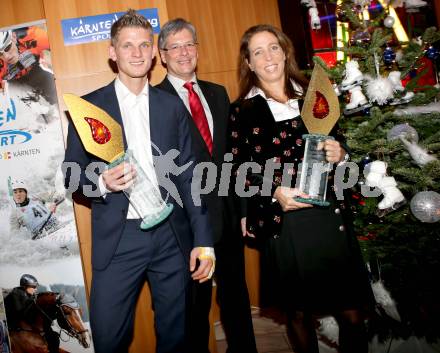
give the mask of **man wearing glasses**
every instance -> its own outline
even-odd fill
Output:
[[[203,184],[216,185],[213,191],[206,195],[205,199],[214,232],[214,247],[217,261],[216,266],[217,301],[220,307],[220,314],[228,345],[228,353],[256,353],[256,349],[250,310],[249,298],[245,280],[243,239],[241,235],[238,214],[235,210],[235,201],[232,194],[223,198],[218,195],[219,176],[225,153],[230,101],[225,88],[215,83],[199,80],[195,74],[198,58],[196,30],[192,24],[180,17],[168,22],[163,26],[159,35],[158,44],[161,58],[167,69],[167,75],[158,87],[181,98],[192,118],[189,123],[195,151],[199,160],[203,162],[212,162],[216,164],[218,173],[216,180],[203,180]],[[190,319],[190,341],[191,353],[207,353],[209,338],[209,313],[211,304],[212,280],[205,283],[193,283],[192,304]]]
[[[20,286],[13,288],[11,292],[5,297],[4,302],[8,327],[10,331],[19,331],[24,329],[21,322],[23,321],[32,324],[28,321],[34,316],[35,311],[40,310],[36,305],[38,281],[32,274],[23,274],[20,279]],[[52,330],[50,324],[44,326],[44,337],[48,343],[49,353],[55,353],[59,352],[59,335]]]

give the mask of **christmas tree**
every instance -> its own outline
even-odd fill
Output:
[[[440,32],[433,28],[426,28],[421,36],[402,40],[396,31],[398,17],[391,7],[384,4],[373,7],[370,1],[347,1],[337,4],[336,15],[339,21],[347,23],[344,28],[350,39],[342,50],[346,58],[334,67],[328,68],[318,56],[313,60],[325,69],[341,93],[340,97],[341,107],[344,113],[339,122],[347,138],[351,160],[359,165],[360,175],[351,197],[355,228],[366,261],[371,269],[372,281],[383,285],[394,300],[398,312],[393,313],[391,299],[375,291],[379,311],[383,313],[382,320],[371,320],[373,333],[391,334],[403,337],[412,335],[423,336],[432,339],[440,337],[440,326],[437,321],[440,311],[440,165],[439,157],[440,143],[440,100],[436,68],[439,51]],[[367,19],[362,15],[369,9],[375,15]],[[378,191],[381,196],[369,197],[367,191]],[[413,0],[414,6],[426,5],[425,1]]]

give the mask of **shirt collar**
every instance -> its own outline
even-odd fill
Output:
[[[137,97],[145,96],[148,97],[149,91],[149,85],[147,80],[147,82],[143,88],[140,94],[136,96],[136,95],[129,90],[121,80],[120,80],[118,76],[115,80],[115,88],[117,96],[120,101],[125,102],[131,100],[136,100]]]
[[[246,96],[245,99],[249,99],[254,97],[257,95],[261,95],[265,100],[270,101],[275,101],[275,100],[271,98],[267,98],[263,90],[260,88],[256,86],[253,86]],[[303,93],[303,91],[302,87],[292,80],[291,79],[291,83],[295,90],[300,92]]]
[[[168,79],[177,92],[183,88],[183,86],[187,81],[172,75],[168,73],[167,76]],[[197,85],[197,79],[195,73],[189,81],[191,82],[195,82]],[[185,91],[186,93],[186,88]]]
[[[300,111],[298,101],[298,99],[290,99],[285,103],[279,102],[272,98],[267,98],[264,92],[261,88],[255,86],[254,85],[244,99],[249,99],[259,95],[264,99],[265,99],[276,121],[280,121],[292,118],[300,115]],[[291,81],[295,89],[302,91],[300,86]]]
[[[266,100],[268,100],[264,92],[261,88],[255,86],[251,88],[251,89],[246,96],[245,99],[249,99],[255,97],[256,95],[260,95]]]

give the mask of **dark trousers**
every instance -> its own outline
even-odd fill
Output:
[[[139,229],[140,221],[128,220],[116,252],[108,267],[101,271],[93,270],[90,311],[92,333],[96,353],[123,353],[128,351],[128,347],[132,339],[136,303],[141,289],[146,279],[149,283],[155,315],[155,323],[158,353],[184,353],[185,327],[185,310],[186,296],[189,277],[189,265],[185,261],[168,221],[149,231],[143,231]]]
[[[228,347],[227,353],[257,353],[253,329],[248,292],[245,280],[244,248],[243,239],[239,233],[225,235],[215,246],[216,268],[214,277],[217,287],[217,295],[216,299],[220,309],[220,317],[227,341]],[[212,283],[210,281],[202,284],[193,283],[191,288],[192,296],[190,331],[190,353],[209,353],[209,313],[211,305],[212,289]]]
[[[59,352],[60,340],[59,335],[55,332],[49,327],[45,328],[44,338],[46,341],[48,346],[49,352],[50,353],[57,353]]]

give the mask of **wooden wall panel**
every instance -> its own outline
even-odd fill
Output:
[[[232,69],[219,72],[198,72],[198,77],[203,80],[214,82],[224,86],[227,88],[228,94],[231,100],[234,100],[238,96],[237,71],[235,67]]]
[[[44,9],[42,0],[1,0],[0,23],[0,28],[2,27],[44,19],[45,17]]]
[[[227,89],[231,99],[235,99],[238,93],[237,76],[236,72],[240,39],[245,30],[254,24],[267,23],[280,27],[280,22],[277,1],[273,0],[243,0],[239,1],[193,0],[167,0],[167,6],[169,18],[183,17],[193,23],[197,29],[199,46],[198,76],[203,79],[208,79],[223,84]]]

